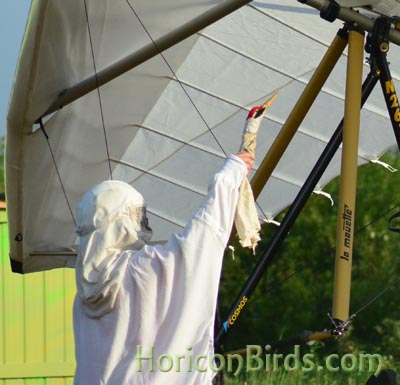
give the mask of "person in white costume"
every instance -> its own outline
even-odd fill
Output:
[[[165,245],[150,246],[151,230],[147,222],[144,199],[132,186],[120,181],[105,181],[95,186],[84,195],[77,209],[77,231],[80,237],[80,246],[76,269],[77,294],[74,304],[74,327],[77,368],[74,385],[210,385],[215,372],[212,367],[214,316],[223,255],[232,227],[241,183],[252,166],[254,158],[252,154],[243,152],[228,157],[220,171],[216,173],[210,184],[206,198],[191,218],[181,234],[173,234]]]

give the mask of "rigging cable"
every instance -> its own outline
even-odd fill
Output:
[[[98,83],[97,68],[95,58],[92,38],[89,20],[87,5],[86,0],[84,0],[84,4],[86,20],[87,24],[88,31],[92,58],[96,83],[96,87],[98,98],[101,117],[106,150],[107,157],[110,176],[111,181],[113,179],[109,148],[106,129],[105,124],[104,116],[99,84]]]
[[[198,108],[191,97],[181,81],[180,80],[157,44],[142,21],[129,0],[126,1],[131,10],[158,51],[160,55],[178,83],[203,122],[225,156],[228,156],[222,145]],[[393,284],[393,282],[382,290],[352,315],[352,318],[369,306],[385,293],[386,293]],[[275,283],[270,284],[265,290],[268,291],[279,286],[281,284],[291,278],[300,271],[304,269],[304,266],[296,269],[281,280]],[[357,231],[355,235],[364,230],[398,206],[392,208],[376,219],[372,221]],[[254,303],[267,293],[265,292],[257,297],[252,299],[249,303]],[[262,12],[253,6],[249,6],[252,8],[277,21],[277,20],[269,15]],[[268,218],[258,203],[256,202],[258,207],[264,216],[266,218]]]
[[[366,308],[368,307],[379,298],[384,294],[391,288],[396,284],[400,281],[399,280],[395,280],[397,281],[391,283],[382,290],[368,301],[367,303],[362,306],[350,316],[353,318]]]
[[[199,109],[196,105],[186,89],[180,80],[177,76],[176,73],[155,41],[141,19],[129,0],[126,0],[129,7],[139,22],[151,41],[155,48],[158,50],[159,54],[171,72],[180,86],[190,102],[209,131],[218,145],[221,151],[227,156],[226,152],[204,117]]]
[[[171,66],[163,53],[160,49],[141,19],[129,0],[125,0],[153,44],[157,49],[160,55],[182,89],[190,102],[209,131],[225,156],[227,156],[226,152],[204,117],[201,112],[198,108],[195,103]],[[269,285],[267,289],[271,290],[284,282],[288,280],[304,268],[305,267],[299,267],[285,277],[280,281],[275,284]],[[368,306],[385,293],[389,288],[392,285],[388,286],[353,315],[355,315]],[[355,234],[357,234],[368,227],[398,206],[392,208],[383,214],[383,215],[367,224],[362,228],[358,230]],[[257,206],[264,216],[266,218],[267,218],[266,214],[262,209],[260,205],[256,202]],[[254,302],[266,294],[264,293],[250,302]]]
[[[377,294],[369,300],[366,304],[362,306],[355,312],[350,316],[353,318],[366,308],[368,307],[385,293],[396,284],[400,281],[398,279],[395,281],[390,283],[383,289]],[[391,208],[377,218],[371,221],[366,225],[362,227],[355,232],[355,236],[357,236],[361,231],[365,230],[371,225],[383,218],[392,211],[398,208],[399,206],[400,205],[396,205]]]
[[[129,7],[141,25],[143,29],[157,50],[159,54],[171,72],[173,76],[180,86],[190,102],[200,118],[212,136],[222,152],[227,158],[227,154],[222,145],[216,136],[214,132],[207,122],[205,118],[197,106],[185,87],[182,81],[178,77],[176,73],[172,67],[169,63],[162,51],[158,46],[156,42],[153,38],[149,31],[146,27],[138,14],[132,5],[130,0],[126,0]],[[259,203],[256,200],[255,203],[265,219],[269,219],[265,213]]]
[[[209,125],[201,112],[176,74],[174,70],[140,18],[129,0],[126,0],[127,4],[158,51],[163,60],[175,78],[200,118],[203,122],[225,156],[228,156],[222,145]],[[97,86],[97,90],[101,115],[106,148],[110,174],[110,178],[112,179],[112,173],[110,157],[106,130],[99,86]],[[387,286],[354,313],[353,312],[352,318],[369,306],[389,290],[393,283]],[[96,82],[97,84],[97,72],[90,28],[86,0],[84,0],[85,10],[92,55],[94,69],[95,73]],[[281,280],[275,283],[270,284],[266,289],[269,291],[274,288],[276,288],[284,282],[291,278],[296,274],[304,269],[304,266],[296,269]],[[40,122],[41,128],[46,137],[60,181],[67,203],[75,224],[75,220],[62,183],[60,177],[58,169],[49,143],[47,134],[45,133],[41,120]],[[372,221],[357,231],[355,235],[364,230],[388,213],[398,207],[398,205],[390,209],[378,218]],[[267,293],[266,292],[253,299],[250,303],[255,302]],[[257,202],[257,206],[266,218],[266,215]],[[252,8],[260,11],[255,7],[250,7]]]
[[[56,160],[54,153],[51,146],[47,132],[45,131],[42,119],[40,119],[38,123],[39,123],[40,128],[46,139],[47,143],[53,162],[61,187],[63,193],[69,210],[74,224],[76,228],[77,225],[72,208],[67,195],[66,190],[64,186]]]
[[[394,206],[385,212],[379,217],[373,220],[366,225],[356,231],[355,234],[356,235],[368,227],[376,222],[381,219],[392,211],[396,209],[400,206],[398,203],[396,206]]]
[[[305,266],[299,263],[298,263],[293,271],[292,271],[280,280],[271,283],[271,284],[264,288],[264,292],[253,298],[249,302],[249,304],[256,302],[264,297],[273,290],[279,288],[282,284],[290,279],[298,273],[299,273],[305,269]],[[383,295],[391,288],[400,281],[399,279],[390,283],[368,301],[365,305],[361,306],[358,310],[353,313],[351,317],[353,318]],[[400,205],[396,205],[391,208],[356,231],[355,232],[355,236],[365,230],[370,226],[383,218],[392,211],[400,207]],[[334,251],[335,247],[332,247],[330,251]]]

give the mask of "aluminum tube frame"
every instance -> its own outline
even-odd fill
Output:
[[[233,304],[227,320],[219,327],[215,340],[218,348],[224,336],[229,332],[229,328],[224,327],[224,323],[228,322],[231,315],[234,311],[240,307],[240,304],[244,297],[248,299],[263,276],[267,268],[272,262],[277,250],[281,245],[314,189],[336,152],[342,142],[342,136],[344,119],[342,119],[333,135],[301,189],[290,207],[281,224],[271,239],[262,256],[250,275],[241,292]],[[365,103],[379,80],[378,74],[372,70],[368,75],[362,87],[362,100],[361,107]],[[241,306],[240,312],[244,309]]]
[[[368,32],[372,32],[374,24],[374,19],[368,17],[360,13],[349,8],[344,7],[340,7],[339,12],[338,10],[337,18],[345,22],[351,23],[355,23],[363,30]],[[310,6],[321,11],[322,12],[326,12],[330,6],[331,0],[298,0],[299,2]],[[396,45],[400,45],[400,31],[393,28],[391,28],[389,32],[389,40]]]
[[[255,200],[257,198],[273,171],[297,130],[313,103],[343,52],[347,44],[348,30],[347,26],[339,30],[321,61],[310,81],[303,92],[288,118],[289,124],[286,122],[282,128],[280,133],[272,145],[268,153],[259,167],[252,181],[252,187]],[[249,278],[256,275],[256,271],[260,270],[258,281],[267,267],[268,262],[262,260],[267,260],[273,252],[274,246],[270,246],[266,251]],[[217,310],[215,328],[215,343],[219,351],[218,344],[227,329],[223,325],[230,320],[231,316],[229,316],[227,321],[223,322],[221,327],[218,327],[220,318]],[[238,297],[231,309],[230,314],[239,306],[244,297]],[[283,232],[281,235],[277,234],[276,238],[281,238],[283,240],[287,233]],[[247,292],[248,283],[247,282],[242,292]],[[265,268],[258,269],[265,263]],[[286,229],[282,225],[279,229]],[[281,241],[277,241],[279,246]],[[231,239],[234,233],[232,231]]]
[[[61,92],[57,99],[53,102],[42,116],[37,119],[37,121],[46,116],[69,104],[119,76],[143,63],[162,52],[196,33],[245,5],[251,2],[251,0],[227,0],[191,20],[180,27],[168,33],[160,38],[113,64],[94,75],[71,87]]]
[[[335,327],[349,320],[351,275],[353,248],[355,213],[358,150],[360,121],[361,92],[364,44],[364,32],[354,29],[349,32],[349,42],[346,85],[345,102],[345,111],[343,133],[343,142],[338,213],[336,250],[332,316],[335,323]]]
[[[272,173],[291,141],[312,105],[330,74],[341,56],[347,44],[347,26],[338,32],[313,75],[283,126],[268,152],[258,168],[256,173],[252,179],[251,183],[255,199],[257,199],[263,188],[269,179]]]

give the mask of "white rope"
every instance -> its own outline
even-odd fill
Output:
[[[321,190],[314,190],[313,192],[314,194],[323,196],[330,200],[331,204],[331,206],[334,206],[334,202],[332,198],[331,194],[328,193]]]
[[[230,245],[229,244],[228,249],[231,250],[232,260],[235,260],[235,250],[234,246]]]
[[[276,221],[272,218],[266,218],[262,220],[265,222],[263,223],[269,223],[274,225],[278,227],[282,224],[280,222]]]
[[[379,165],[383,167],[389,171],[393,173],[398,171],[397,169],[390,165],[384,162],[379,160],[380,159],[371,159],[370,161],[371,163]]]

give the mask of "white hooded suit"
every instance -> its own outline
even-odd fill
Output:
[[[78,292],[74,304],[74,326],[77,366],[74,385],[209,385],[215,373],[211,370],[213,349],[214,316],[223,255],[233,223],[240,185],[246,173],[246,167],[240,158],[231,155],[210,183],[208,194],[181,234],[174,234],[166,244],[154,246],[145,245],[151,234],[144,215],[143,198],[130,186],[120,181],[109,181],[101,183],[86,193],[78,207],[77,219],[81,245],[77,263],[76,275]]]

